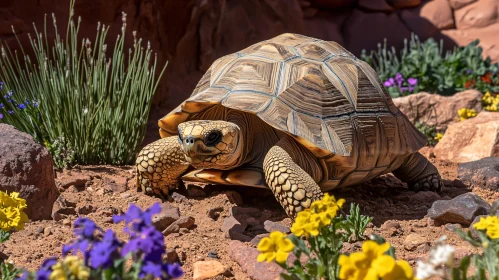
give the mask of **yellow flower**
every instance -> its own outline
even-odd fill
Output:
[[[406,261],[396,261],[393,257],[384,254],[390,249],[390,243],[385,243],[380,245],[374,241],[366,241],[362,247],[362,252],[357,252],[353,253],[348,256],[344,255],[340,255],[338,262],[340,266],[339,275],[340,279],[355,280],[359,280],[363,279],[370,280],[377,280],[381,277],[385,280],[410,280],[415,279],[411,268]]]
[[[286,237],[284,233],[277,231],[275,231],[270,234],[270,237],[266,237],[261,240],[258,245],[258,250],[261,252],[258,256],[257,261],[261,262],[265,261],[270,262],[275,259],[277,263],[282,263],[286,262],[289,254],[294,248],[294,244]]]
[[[6,193],[0,191],[0,208],[12,207],[25,208],[26,208],[26,202],[23,198],[19,198],[19,193],[15,192],[11,192],[10,196]]]
[[[494,239],[498,239],[499,237],[499,217],[495,216],[489,216],[485,217],[481,217],[479,221],[473,225],[474,228],[478,230],[485,230],[487,235],[491,238]]]
[[[53,271],[48,278],[51,280],[65,280],[70,278],[80,280],[85,280],[89,278],[90,274],[90,269],[84,265],[84,262],[76,256],[68,256],[63,260],[58,262],[52,266]],[[73,277],[67,277],[71,275]]]
[[[22,230],[24,227],[24,222],[25,224],[28,220],[28,219],[27,215],[18,208],[12,207],[8,207],[6,208],[0,208],[0,229],[6,231],[8,231],[14,228],[18,230]]]
[[[395,262],[392,270],[385,274],[380,274],[380,275],[383,279],[384,280],[411,280],[415,279],[413,271],[408,262],[404,260],[399,260]]]
[[[440,141],[443,137],[443,134],[441,133],[437,133],[435,137],[434,136],[434,140]]]
[[[298,213],[294,223],[291,228],[291,232],[297,236],[304,236],[309,237],[310,235],[315,236],[319,235],[320,229],[330,224],[332,219],[336,216],[338,211],[344,204],[345,200],[343,199],[336,201],[335,197],[330,195],[326,193],[321,200],[315,201],[312,203],[309,209],[306,209]]]
[[[471,118],[475,117],[477,114],[475,110],[474,109],[462,108],[458,110],[458,112],[459,120],[462,121]]]

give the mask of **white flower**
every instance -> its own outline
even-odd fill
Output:
[[[451,246],[447,244],[443,244],[438,246],[437,246],[430,251],[430,255],[429,262],[436,266],[445,265],[447,265],[452,266],[454,261],[454,253],[455,249]]]
[[[423,262],[419,260],[417,262],[416,275],[416,279],[421,280],[427,279],[434,276],[439,276],[441,273],[436,269],[435,268],[433,264]]]
[[[84,115],[88,113],[88,109],[86,107],[83,111],[83,113]]]

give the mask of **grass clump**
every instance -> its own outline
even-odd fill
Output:
[[[71,147],[73,161],[80,164],[125,164],[133,161],[143,139],[153,96],[166,66],[165,65],[157,76],[157,56],[153,55],[149,42],[145,48],[141,39],[136,38],[135,31],[133,47],[126,51],[125,46],[126,14],[123,13],[123,24],[122,29],[112,47],[106,43],[109,27],[98,23],[93,44],[89,38],[78,38],[81,19],[74,20],[74,0],[70,0],[70,14],[65,38],[61,37],[55,17],[52,14],[52,26],[55,32],[55,39],[49,43],[47,17],[41,33],[35,26],[35,36],[29,36],[34,57],[28,55],[17,38],[19,51],[11,49],[7,44],[1,43],[0,70],[0,81],[4,82],[5,96],[0,96],[0,112],[2,116],[0,122],[6,122],[25,132],[34,136],[36,140],[49,146],[60,146],[60,139],[65,139],[64,147]],[[35,104],[30,107],[23,102]]]

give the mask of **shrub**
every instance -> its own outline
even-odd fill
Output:
[[[155,228],[152,222],[152,216],[160,212],[161,206],[157,203],[145,211],[132,204],[124,215],[117,215],[113,217],[114,224],[124,221],[126,226],[124,231],[129,237],[128,243],[118,239],[115,232],[109,228],[106,232],[99,227],[91,220],[87,218],[78,218],[75,222],[74,234],[76,238],[72,243],[63,246],[63,259],[50,258],[44,261],[39,270],[34,272],[25,271],[21,279],[76,279],[80,280],[93,279],[174,279],[183,276],[183,271],[178,263],[167,263],[162,260],[166,252],[163,234]],[[126,264],[127,260],[131,260],[131,265]],[[83,258],[76,255],[80,252]]]
[[[18,38],[20,52],[11,50],[7,44],[2,43],[0,62],[0,79],[8,93],[0,102],[3,106],[0,111],[4,118],[0,120],[14,125],[19,129],[32,135],[42,143],[53,143],[62,137],[68,141],[68,145],[74,150],[74,159],[81,164],[124,164],[132,162],[144,137],[152,97],[166,66],[156,75],[157,59],[152,53],[149,43],[145,49],[134,32],[134,43],[127,55],[124,47],[126,23],[126,14],[122,14],[123,24],[121,34],[117,37],[113,48],[107,47],[106,40],[109,27],[98,24],[95,38],[93,43],[88,39],[80,39],[78,36],[81,19],[75,22],[73,12],[74,0],[70,0],[70,14],[65,40],[59,33],[56,18],[52,14],[52,21],[56,36],[54,42],[49,43],[46,18],[43,31],[39,32],[35,26],[35,36],[30,38],[31,48],[35,55],[34,59],[25,53]],[[9,103],[14,92],[19,107]],[[37,105],[36,111],[30,107],[34,101]],[[14,114],[9,114],[9,110],[15,110]],[[18,114],[21,110],[29,113]]]
[[[451,95],[458,91],[473,88],[483,92],[489,91],[494,92],[499,91],[499,63],[492,64],[489,56],[484,60],[482,56],[482,48],[477,45],[480,41],[476,40],[463,47],[456,47],[451,51],[443,52],[443,42],[437,43],[432,37],[423,43],[419,40],[418,36],[413,34],[410,40],[404,39],[404,47],[399,54],[394,47],[388,50],[386,39],[383,45],[379,44],[377,51],[373,50],[367,55],[366,49],[362,51],[361,59],[369,63],[377,72],[392,97],[404,96],[416,92],[424,91],[446,95]]]

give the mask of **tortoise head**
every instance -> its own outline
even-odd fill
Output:
[[[182,123],[178,125],[179,140],[186,159],[192,166],[198,169],[230,169],[239,161],[242,155],[242,141],[243,141],[240,127],[233,123],[224,121],[208,120],[195,120]]]

